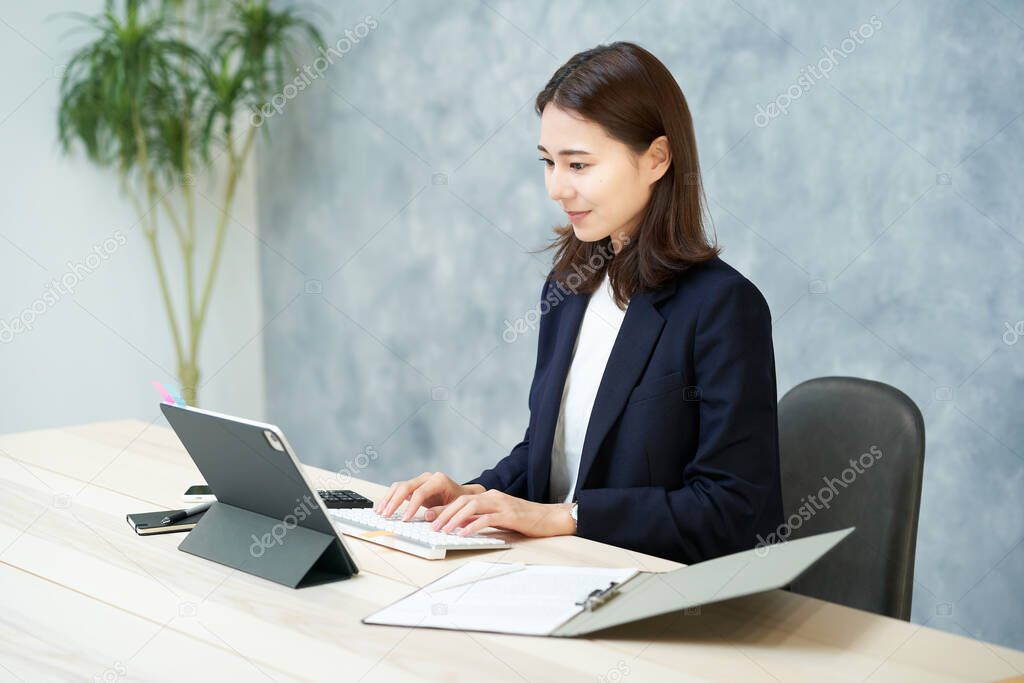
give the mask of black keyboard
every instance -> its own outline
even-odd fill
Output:
[[[351,490],[322,490],[317,491],[328,509],[342,509],[371,508],[375,504],[371,500]]]

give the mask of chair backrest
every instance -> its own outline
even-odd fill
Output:
[[[905,620],[910,618],[917,532],[923,473],[925,438],[923,417],[914,402],[900,390],[880,382],[850,377],[822,377],[803,382],[785,394],[778,406],[783,503],[786,519],[778,537],[797,538],[856,525],[856,532],[789,587],[794,592]]]

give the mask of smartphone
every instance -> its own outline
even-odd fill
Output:
[[[216,500],[210,487],[206,485],[191,485],[185,492],[182,497],[183,502],[192,503],[197,503],[212,502]]]

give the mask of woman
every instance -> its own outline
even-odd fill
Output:
[[[461,485],[438,471],[393,484],[374,510],[389,517],[408,499],[403,519],[410,520],[422,504],[434,528],[466,535],[491,526],[535,536],[576,535],[690,564],[748,548],[782,524],[775,376],[770,311],[758,288],[722,260],[705,235],[703,196],[692,120],[683,94],[666,66],[636,44],[620,42],[578,53],[557,71],[535,101],[541,120],[541,152],[548,195],[566,211],[571,224],[556,229],[554,265],[541,291],[537,364],[529,396],[530,421],[523,441],[491,469]]]

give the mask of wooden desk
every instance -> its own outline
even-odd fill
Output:
[[[0,681],[90,680],[113,681],[384,681],[592,681],[625,682],[708,680],[735,681],[976,681],[1008,678],[1024,672],[1022,652],[781,591],[704,606],[698,614],[668,615],[612,629],[593,639],[540,638],[361,625],[359,619],[475,556],[494,560],[637,567],[657,572],[678,564],[574,537],[516,540],[512,550],[456,555],[453,560],[429,561],[349,538],[361,571],[354,579],[295,591],[177,551],[180,534],[140,538],[125,524],[125,513],[179,506],[184,488],[203,479],[161,417],[160,422],[118,421],[0,436]],[[385,487],[309,467],[313,479],[322,487],[351,488],[375,499]]]

